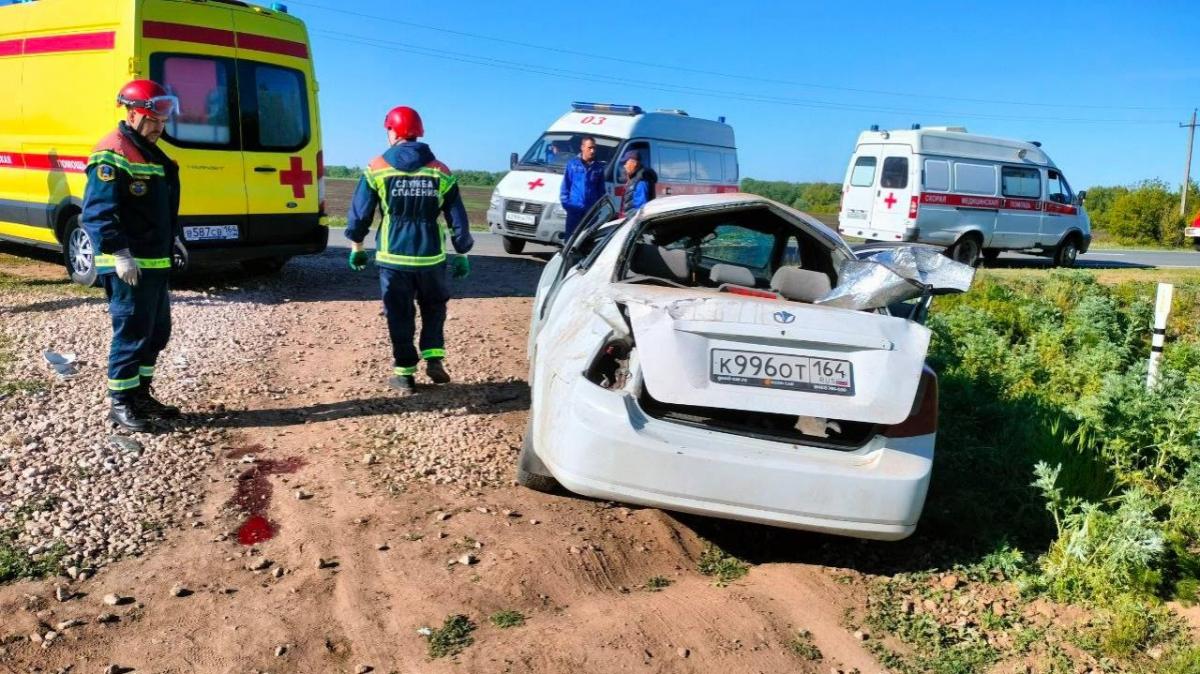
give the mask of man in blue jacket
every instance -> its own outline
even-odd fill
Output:
[[[605,164],[595,159],[596,145],[594,138],[587,136],[580,141],[580,153],[566,164],[564,176],[560,191],[560,202],[567,214],[564,232],[564,242],[569,238],[579,222],[586,213],[605,193],[604,174]]]
[[[394,369],[388,384],[405,395],[415,392],[415,377],[420,359],[426,360],[426,373],[434,383],[445,384],[451,380],[444,367],[444,324],[450,294],[446,278],[448,269],[453,278],[465,278],[469,273],[469,261],[465,254],[474,246],[467,215],[456,180],[447,166],[437,160],[428,146],[416,140],[424,134],[422,119],[414,109],[402,106],[392,109],[384,120],[391,148],[371,162],[360,180],[349,211],[346,235],[352,244],[348,265],[355,271],[365,270],[368,258],[362,243],[373,221],[377,207],[382,206],[383,216],[377,235],[376,263],[379,267],[383,300],[393,349]],[[446,230],[436,220],[440,213],[452,228],[451,240],[458,255],[447,255],[445,247]],[[420,307],[422,326],[418,351],[413,344],[416,314],[414,303]]]
[[[649,201],[655,198],[657,179],[656,172],[642,164],[640,150],[632,149],[624,153],[623,160],[627,179],[622,196],[619,217],[623,217],[642,207]]]

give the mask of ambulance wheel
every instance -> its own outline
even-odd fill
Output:
[[[1193,245],[1195,250],[1199,252],[1200,252],[1200,237],[1194,237],[1193,240]]]
[[[546,493],[554,493],[561,490],[561,486],[537,456],[533,447],[532,436],[532,423],[527,426],[521,450],[519,454],[516,475],[516,480],[520,485],[533,490]]]
[[[98,276],[95,264],[95,250],[89,236],[80,226],[78,215],[73,215],[68,221],[66,226],[63,247],[64,263],[68,274],[72,281],[86,287],[92,287],[98,285]]]
[[[508,236],[503,236],[503,248],[506,253],[514,255],[518,255],[523,252],[526,244],[525,240]]]
[[[265,275],[278,273],[288,261],[291,257],[283,256],[272,256],[274,257],[259,258],[241,261],[241,266],[247,272],[254,275]]]
[[[972,266],[978,265],[982,248],[980,241],[976,235],[968,234],[962,237],[954,244],[947,249],[945,254],[955,261]]]
[[[1074,267],[1079,253],[1079,245],[1077,237],[1072,234],[1067,237],[1057,248],[1054,254],[1053,260],[1054,266],[1067,268]]]
[[[984,261],[987,265],[991,265],[995,263],[999,256],[1001,251],[999,249],[985,248],[982,252],[982,256]]]

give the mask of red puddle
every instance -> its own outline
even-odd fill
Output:
[[[279,460],[261,460],[238,476],[236,490],[228,505],[246,513],[249,518],[239,527],[237,535],[239,543],[246,545],[253,545],[273,538],[278,530],[278,525],[270,521],[265,515],[274,489],[268,476],[294,473],[306,464],[304,460],[296,457]],[[263,450],[258,445],[229,452],[227,456],[234,459],[234,454],[241,456]]]

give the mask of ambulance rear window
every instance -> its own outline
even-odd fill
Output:
[[[239,73],[245,149],[249,151],[298,151],[308,144],[311,131],[305,77],[301,71],[267,64],[241,60]]]
[[[908,173],[909,163],[907,158],[903,157],[887,157],[884,160],[881,176],[881,187],[895,189],[903,189],[907,188],[908,182]]]
[[[155,76],[171,93],[179,98],[180,111],[167,126],[166,137],[182,147],[236,148],[236,131],[231,119],[232,82],[234,81],[232,60],[216,57],[169,55],[156,55],[152,67]]]
[[[850,182],[852,186],[863,187],[869,187],[874,184],[877,161],[876,157],[858,157],[854,165]]]

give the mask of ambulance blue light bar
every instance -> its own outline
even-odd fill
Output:
[[[624,115],[630,116],[643,114],[643,109],[635,105],[626,105],[602,103],[580,102],[572,102],[572,109],[577,112],[597,114]]]

